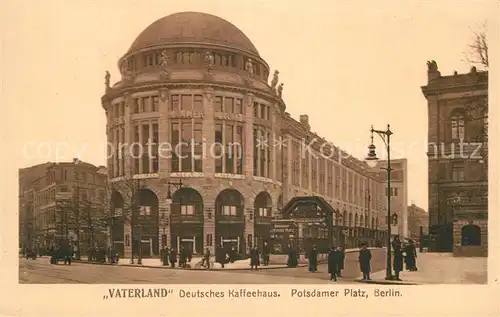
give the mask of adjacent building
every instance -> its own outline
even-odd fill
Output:
[[[428,235],[429,218],[429,214],[422,208],[412,203],[408,208],[408,237],[416,241],[418,241],[421,237],[421,231],[423,235]]]
[[[487,255],[488,233],[488,143],[487,139],[488,101],[488,71],[479,71],[473,66],[469,73],[442,76],[435,61],[430,61],[428,65],[428,84],[422,87],[422,91],[427,100],[428,116],[428,125],[429,207],[430,251],[453,252],[457,255]]]
[[[391,169],[390,188],[390,192],[387,187],[387,171],[384,170],[380,172],[380,177],[385,178],[385,196],[391,195],[391,218],[389,222],[391,225],[391,235],[397,235],[404,238],[409,237],[408,230],[408,172],[407,161],[406,157],[401,159],[391,159],[390,164]],[[387,168],[387,161],[381,161],[380,164],[381,169]],[[384,218],[384,226],[387,227],[387,215]]]
[[[277,71],[272,73],[269,66],[246,35],[229,22],[212,15],[194,12],[182,12],[163,17],[150,25],[138,36],[118,63],[122,77],[113,85],[107,72],[102,106],[107,115],[107,139],[114,147],[109,154],[108,166],[111,195],[111,223],[110,242],[128,258],[138,246],[144,255],[158,255],[161,247],[188,248],[200,254],[206,248],[234,246],[239,252],[245,252],[255,243],[260,244],[270,237],[271,220],[280,217],[282,207],[291,197],[303,195],[321,195],[341,213],[336,222],[343,226],[351,244],[362,238],[375,237],[385,211],[384,184],[378,175],[369,172],[363,163],[351,157],[311,131],[306,114],[296,121],[287,112]],[[304,224],[299,231],[302,238],[326,233]]]
[[[76,159],[72,162],[46,163],[19,170],[20,234],[20,248],[36,248],[40,250],[46,249],[54,244],[69,241],[84,253],[90,245],[102,244],[106,243],[106,233],[107,229],[106,210],[107,203],[106,192],[107,173],[105,167],[97,167],[91,164]]]

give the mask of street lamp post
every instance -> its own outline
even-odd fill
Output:
[[[166,200],[167,204],[172,204],[173,200],[172,196],[171,187],[173,187],[177,190],[180,190],[183,186],[183,184],[182,179],[177,182],[172,182],[168,181],[167,184],[167,196]],[[182,209],[181,211],[182,205],[182,195],[179,195],[179,212],[182,213]],[[170,225],[171,227],[173,226],[172,221],[170,221]],[[181,219],[182,222],[182,216],[180,219]],[[172,233],[172,229],[170,232]],[[179,252],[179,250],[176,251]]]
[[[368,147],[369,151],[366,159],[366,163],[372,168],[376,167],[379,160],[376,153],[376,148],[373,141],[374,133],[378,134],[382,139],[385,145],[387,152],[387,166],[380,168],[387,171],[387,226],[388,224],[387,233],[387,247],[386,280],[392,280],[393,278],[392,272],[391,253],[391,207],[390,203],[391,197],[391,185],[390,178],[391,174],[390,149],[390,140],[393,133],[390,129],[390,125],[387,125],[387,130],[375,130],[372,125],[370,132],[371,132],[371,143]]]

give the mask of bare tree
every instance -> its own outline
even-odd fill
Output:
[[[125,178],[109,185],[108,188],[109,200],[114,192],[119,192],[123,199],[123,204],[118,212],[117,206],[113,206],[109,211],[108,215],[111,220],[111,224],[114,224],[117,218],[130,220],[132,231],[132,255],[131,262],[133,263],[135,253],[138,257],[138,264],[142,264],[142,225],[141,213],[138,200],[139,192],[143,185],[140,179],[134,179],[126,176]]]
[[[488,69],[489,67],[488,43],[487,36],[487,24],[483,23],[481,27],[477,30],[472,30],[473,36],[471,43],[468,46],[467,52],[465,54],[465,60],[473,65],[480,66],[483,68]]]

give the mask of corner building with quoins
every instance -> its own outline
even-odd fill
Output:
[[[106,78],[106,93],[101,99],[107,118],[107,138],[111,145],[108,162],[110,191],[110,242],[126,257],[130,257],[133,245],[139,246],[145,256],[158,254],[162,246],[191,248],[199,254],[207,247],[213,250],[218,245],[235,246],[240,253],[246,253],[251,245],[269,239],[271,220],[280,217],[281,208],[292,196],[321,195],[340,213],[335,225],[342,228],[347,246],[358,244],[361,239],[368,241],[383,240],[384,232],[377,229],[385,218],[384,179],[368,171],[364,163],[351,157],[339,160],[340,150],[332,145],[330,158],[313,156],[326,141],[310,131],[307,115],[302,116],[299,123],[287,113],[277,85],[268,84],[270,69],[249,39],[231,23],[212,15],[193,12],[181,12],[159,19],[142,32],[119,62],[122,79],[111,86]],[[304,225],[298,230],[301,238],[326,235],[324,230]],[[150,139],[152,156],[146,151],[138,152],[135,143],[146,145]],[[306,140],[318,139],[312,152],[304,151]],[[269,140],[268,147],[258,147],[260,138]],[[167,183],[180,181],[184,184],[180,189]],[[132,205],[138,206],[137,216],[131,217]],[[188,144],[176,151],[169,151],[178,144]],[[166,200],[170,186],[172,201]],[[124,151],[118,150],[120,144],[126,144]]]
[[[469,73],[442,76],[435,61],[428,62],[428,84],[421,88],[428,104],[428,178],[430,251],[443,252],[453,252],[455,256],[486,256],[488,243],[488,96],[488,71],[477,71],[474,66]]]

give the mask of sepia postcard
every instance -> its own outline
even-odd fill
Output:
[[[8,147],[4,154],[2,245],[2,280],[8,293],[0,302],[0,316],[133,315],[273,315],[280,314],[419,316],[426,315],[493,316],[500,311],[497,297],[500,281],[498,194],[498,105],[498,88],[497,66],[500,10],[498,1],[212,1],[30,1],[2,1],[0,13],[1,102],[4,113],[2,144]]]

